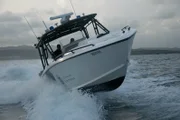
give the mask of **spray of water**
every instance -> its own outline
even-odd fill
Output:
[[[20,104],[26,110],[27,114],[27,120],[61,120],[59,119],[68,120],[97,120],[102,119],[103,113],[103,104],[95,97],[97,96],[87,94],[83,94],[77,91],[67,91],[60,85],[50,81],[39,78],[37,75],[33,76],[32,72],[28,72],[30,68],[33,71],[34,67],[30,67],[30,64],[31,63],[24,63],[24,64],[29,66],[28,68],[21,68],[21,70],[26,71],[22,73],[27,75],[23,75],[24,79],[25,80],[22,80],[22,76],[18,72],[14,75],[14,81],[13,78],[9,73],[12,73],[13,69],[19,69],[20,67],[20,62],[18,67],[17,63],[16,65],[12,65],[12,64],[4,70],[0,76],[1,80],[0,81],[0,104]],[[21,76],[21,80],[19,80],[15,77],[19,77],[17,76]],[[37,68],[36,66],[35,69]]]

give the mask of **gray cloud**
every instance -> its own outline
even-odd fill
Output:
[[[179,14],[180,6],[180,0],[145,0],[147,1],[141,0],[128,0],[124,1],[116,0],[111,1],[105,0],[96,0],[86,1],[78,0],[74,1],[72,0],[77,14],[87,13],[98,13],[97,17],[100,22],[104,24],[107,28],[113,31],[115,30],[119,30],[126,25],[130,25],[138,30],[134,43],[133,48],[143,47],[180,47],[180,13]],[[1,43],[8,44],[16,44],[23,43],[30,44],[34,42],[34,37],[23,17],[26,16],[33,27],[38,36],[44,32],[44,27],[42,23],[40,18],[36,13],[37,9],[31,9],[23,13],[10,12],[6,12],[0,13],[0,25],[2,26],[0,29],[0,35]],[[71,7],[69,6],[69,2],[65,3],[61,3],[59,7],[53,8],[44,6],[41,10],[40,8],[41,6],[38,7],[38,11],[45,21],[48,26],[53,25],[56,21],[49,21],[49,17],[52,16],[69,12],[71,11]],[[58,0],[52,0],[53,4]]]
[[[157,4],[180,4],[180,1],[178,0],[152,0],[152,3]]]
[[[29,13],[18,14],[7,11],[0,14],[0,41],[6,45],[10,44],[11,43],[13,45],[25,43],[32,43],[34,41],[34,37],[30,29],[23,16],[27,16],[27,17],[33,28],[37,34],[38,35],[42,34],[42,27],[43,29],[42,23],[39,22],[41,21],[37,21],[37,17],[35,14],[33,17],[33,13],[27,12]]]
[[[5,22],[9,22],[7,23],[12,22],[18,22],[22,20],[22,18],[21,17],[17,15],[12,13],[13,12],[7,11],[1,14],[0,15],[0,23]]]
[[[172,10],[164,9],[156,12],[155,18],[160,19],[171,19],[177,16],[177,13]]]
[[[156,5],[155,13],[154,18],[161,19],[171,19],[179,17],[180,15],[179,10],[180,10],[179,6],[180,8],[180,5],[176,4],[175,5],[169,4],[171,5],[167,4],[163,4],[159,5]]]
[[[0,0],[0,11],[3,5],[3,0]]]

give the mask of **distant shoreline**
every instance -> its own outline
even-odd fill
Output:
[[[180,49],[133,49],[132,51],[132,55],[143,55],[158,54],[179,54],[180,53]]]
[[[18,60],[29,59],[27,60],[36,59],[40,59],[38,53],[37,49],[33,48],[35,47],[29,46],[13,46],[15,47],[11,46],[13,47],[0,47],[0,60]],[[132,51],[132,55],[145,55],[162,54],[179,54],[180,52],[180,48],[164,48],[160,49],[154,48],[142,48],[138,49],[133,49]]]

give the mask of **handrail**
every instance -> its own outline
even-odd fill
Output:
[[[125,31],[123,30],[128,28],[129,31],[131,28],[132,27],[126,26],[120,30],[124,32]]]
[[[73,49],[74,50],[70,50],[70,53],[71,51],[74,55],[74,51],[78,50],[79,49],[80,49],[91,46],[96,46],[93,44],[89,44],[87,45]]]

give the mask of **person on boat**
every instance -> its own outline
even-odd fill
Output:
[[[74,38],[71,38],[70,41],[70,43],[73,43],[75,41]]]
[[[59,44],[57,44],[57,48],[55,52],[54,51],[54,56],[55,58],[60,55],[62,56],[62,52],[63,54],[61,47],[61,45]]]

